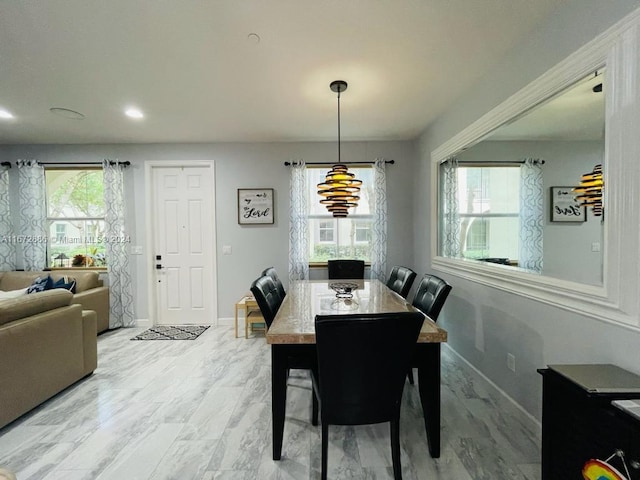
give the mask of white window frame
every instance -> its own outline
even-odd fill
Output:
[[[563,280],[534,274],[515,268],[439,256],[435,241],[431,246],[432,269],[506,291],[602,321],[619,324],[636,330],[640,328],[640,295],[638,295],[640,262],[640,202],[625,201],[630,198],[640,198],[640,169],[630,164],[637,160],[640,149],[640,140],[637,133],[640,129],[640,8],[620,21],[520,91],[433,151],[431,155],[431,200],[432,204],[430,228],[433,239],[438,237],[437,207],[439,186],[438,168],[441,163],[466,147],[475,143],[495,129],[595,71],[606,67],[607,72],[604,181],[607,187],[604,191],[605,212],[603,260],[603,284],[598,286]]]
[[[46,210],[47,210],[46,224],[47,232],[50,232],[51,225],[58,221],[72,222],[77,221],[100,221],[105,222],[105,216],[88,217],[49,217],[49,192],[45,191]],[[46,175],[47,171],[69,171],[73,170],[78,171],[103,171],[102,167],[76,166],[70,164],[69,166],[57,167],[45,167],[45,185],[46,183]],[[91,266],[73,266],[73,269],[97,269],[106,269],[108,264],[108,259],[105,265],[95,267]],[[100,237],[93,240],[97,243],[104,241]],[[77,245],[88,245],[86,242],[78,242]],[[58,241],[58,234],[56,230],[55,240]],[[56,268],[56,266],[48,265],[48,268]],[[49,257],[49,248],[47,248],[47,257]],[[49,262],[49,258],[47,258],[47,262]],[[105,207],[105,214],[106,212],[106,205]]]

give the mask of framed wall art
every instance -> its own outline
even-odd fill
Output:
[[[238,189],[238,223],[241,225],[274,224],[274,208],[273,206],[274,192],[273,188],[249,188],[245,189]]]
[[[568,186],[557,186],[550,187],[551,193],[551,222],[586,222],[586,208],[575,201],[573,190],[574,187]]]

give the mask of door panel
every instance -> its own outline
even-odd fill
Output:
[[[215,253],[213,218],[214,204],[212,168],[199,166],[153,167],[154,205],[154,230],[155,248],[154,255],[160,255],[162,268],[156,271],[157,324],[211,324],[214,320],[214,251]]]

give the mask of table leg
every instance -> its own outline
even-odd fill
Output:
[[[236,302],[235,309],[235,338],[238,338],[238,305]]]
[[[418,381],[419,391],[424,418],[429,450],[431,458],[440,458],[441,398],[441,372],[440,343],[424,343],[417,346],[416,353],[418,372]]]
[[[272,438],[273,460],[280,460],[282,448],[283,440],[285,418],[287,379],[287,350],[285,345],[279,345],[273,344],[272,347]]]

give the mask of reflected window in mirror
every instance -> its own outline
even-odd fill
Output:
[[[442,225],[441,250],[451,257],[458,257],[505,265],[518,266],[520,257],[526,258],[526,269],[540,272],[542,264],[542,177],[540,160],[529,159],[526,166],[523,162],[499,164],[490,164],[454,161],[450,159],[441,166],[443,179],[448,178],[443,184],[441,203],[443,209],[440,218],[447,219]],[[521,184],[525,185],[527,197],[521,202]],[[520,248],[536,253],[537,259],[530,253],[520,252]]]
[[[439,165],[439,255],[446,258],[476,260],[515,267],[521,271],[594,285],[602,285],[603,273],[604,227],[601,220],[588,213],[585,222],[559,222],[552,219],[551,188],[559,186],[577,186],[583,173],[604,162],[605,102],[604,69],[600,69],[577,81],[571,86],[464,147]]]

